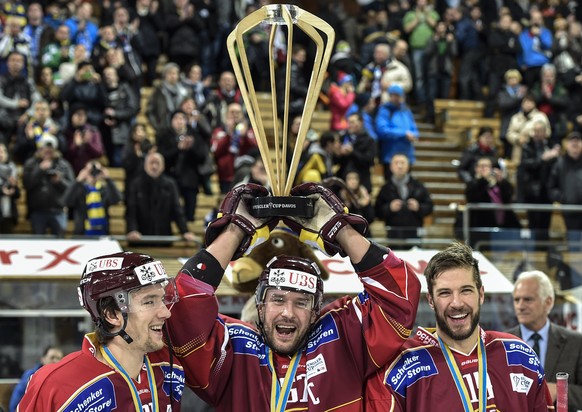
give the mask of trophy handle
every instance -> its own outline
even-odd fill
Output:
[[[295,178],[304,141],[306,137],[317,102],[332,51],[336,33],[328,23],[316,16],[295,6],[277,4],[265,6],[242,19],[227,38],[227,48],[250,121],[256,136],[261,155],[274,196],[288,196]],[[290,75],[293,29],[295,25],[306,33],[316,43],[316,52],[313,69],[309,83],[307,95],[301,118],[301,122],[290,165],[287,171],[287,157],[289,114]],[[263,23],[271,23],[271,30],[269,41],[269,70],[271,82],[271,108],[274,122],[275,160],[271,158],[271,151],[268,146],[267,137],[251,74],[243,39],[245,33]],[[285,89],[282,138],[279,136],[275,66],[273,47],[277,25],[284,25],[288,29]],[[327,36],[325,43],[321,33]]]

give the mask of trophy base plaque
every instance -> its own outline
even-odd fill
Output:
[[[312,218],[314,214],[314,199],[300,196],[268,196],[253,199],[250,206],[250,213],[255,217],[259,218],[281,216],[291,216],[308,218]]]

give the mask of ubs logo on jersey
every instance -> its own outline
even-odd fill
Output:
[[[161,366],[164,376],[163,389],[165,394],[168,395],[172,392],[172,396],[176,401],[180,401],[182,397],[183,390],[185,382],[185,378],[184,371],[180,369],[174,368],[172,371],[169,366]]]
[[[394,363],[386,377],[385,383],[393,388],[392,389],[403,397],[406,397],[406,390],[420,379],[426,377],[438,374],[438,370],[430,353],[425,349],[418,350],[405,353]]]
[[[112,382],[106,378],[95,382],[81,391],[72,399],[68,405],[65,405],[62,411],[67,412],[111,411],[117,408],[114,389]]]

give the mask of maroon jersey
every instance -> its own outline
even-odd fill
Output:
[[[402,349],[402,353],[384,369],[380,371],[369,380],[366,393],[367,411],[463,411],[462,400],[435,335],[426,329],[418,328],[416,335],[407,340]],[[506,333],[480,330],[485,347],[487,367],[487,412],[502,411],[544,411],[553,410],[553,405],[544,377],[544,371],[534,351],[526,344],[514,336]],[[479,394],[478,351],[477,346],[467,355],[451,350],[469,394],[473,410],[479,410]]]
[[[85,336],[81,350],[70,354],[57,363],[43,366],[32,377],[17,410],[23,412],[81,412],[98,411],[102,412],[115,411],[135,411],[136,407],[128,384],[120,373],[95,358],[94,354],[98,348],[94,333]],[[170,366],[168,350],[165,348],[147,355],[153,371],[157,394],[157,402],[160,412],[179,411],[184,384],[184,370],[176,359]],[[148,381],[145,365],[141,372],[139,381],[133,380],[140,397],[144,412],[152,411],[152,395]]]
[[[333,302],[324,308],[320,317],[314,325],[303,349],[287,399],[286,410],[333,411],[360,411],[364,410],[363,389],[366,378],[393,357],[410,334],[415,317],[420,293],[420,285],[415,272],[389,250],[379,265],[358,274],[364,286],[364,291],[356,297],[344,297]],[[274,363],[269,362],[270,351],[261,334],[248,324],[218,314],[218,305],[211,286],[186,274],[191,269],[185,267],[176,279],[181,300],[172,307],[172,315],[167,324],[175,351],[185,368],[187,385],[193,387],[199,396],[219,411],[270,411],[273,369],[281,383],[290,365],[290,357],[274,355]]]

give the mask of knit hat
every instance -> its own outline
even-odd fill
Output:
[[[339,76],[338,81],[338,85],[340,85],[340,86],[348,82],[353,82],[353,78],[352,76],[348,74],[344,74],[343,76]]]
[[[400,85],[396,84],[391,84],[393,85],[389,86],[387,90],[388,94],[395,94],[400,96],[404,96],[404,91],[402,87]]]
[[[37,142],[37,146],[38,148],[47,147],[51,147],[55,149],[59,148],[58,147],[58,141],[57,139],[54,135],[46,133],[41,136],[41,137]]]
[[[348,42],[344,40],[342,40],[338,42],[335,48],[335,52],[338,53],[342,52],[345,53],[349,53],[351,52],[351,48]]]

